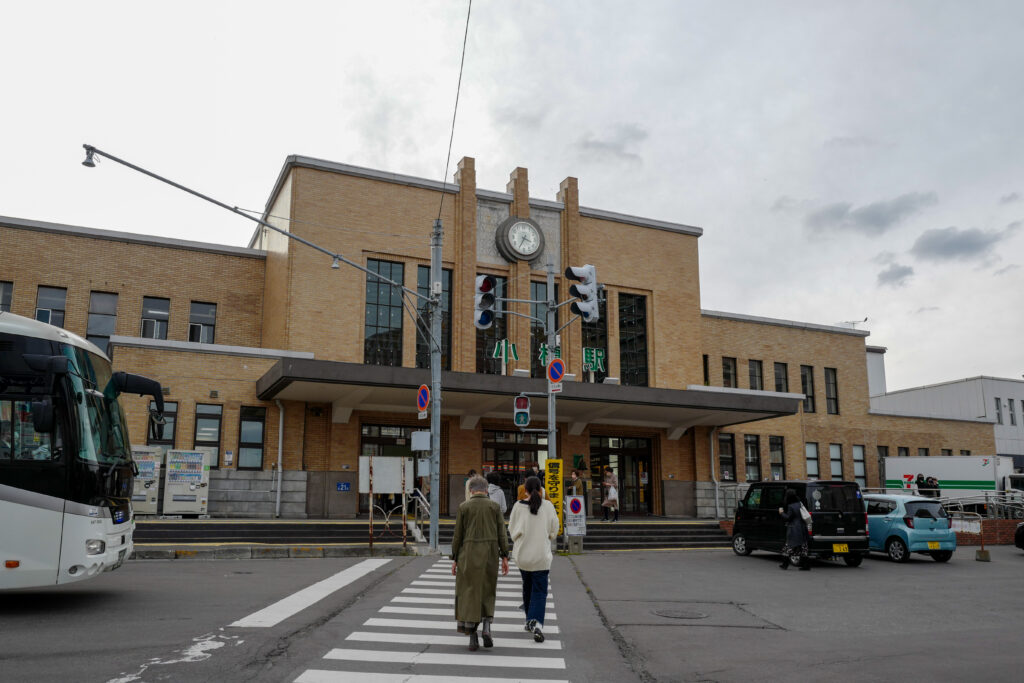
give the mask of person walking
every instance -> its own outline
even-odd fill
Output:
[[[785,571],[791,563],[798,564],[800,571],[811,570],[808,552],[809,533],[802,513],[803,505],[796,493],[793,489],[787,489],[785,495],[784,508],[779,508],[779,512],[785,519],[787,532],[786,541],[782,549],[783,560],[779,567]]]
[[[552,562],[551,541],[558,535],[559,523],[553,504],[541,496],[542,485],[539,478],[531,476],[526,479],[525,486],[529,498],[514,504],[510,518],[509,528],[513,542],[513,558],[520,571],[522,582],[523,605],[526,611],[525,630],[532,633],[535,641],[539,643],[544,641],[543,629],[550,567]]]
[[[610,521],[615,522],[619,521],[619,499],[618,480],[610,466],[604,467],[604,476],[602,484],[605,490],[604,499],[602,503],[604,510],[604,521],[609,522],[609,509],[614,510],[614,518]]]
[[[507,512],[507,505],[504,492],[500,485],[501,479],[500,475],[496,471],[492,471],[487,474],[486,479],[488,483],[488,495],[490,499],[498,504],[503,515]]]
[[[467,474],[467,477],[465,481],[465,501],[469,500],[471,495],[470,490],[470,482],[477,474],[475,469],[470,469]]]
[[[452,574],[456,577],[455,616],[458,632],[469,635],[469,650],[478,651],[481,637],[485,648],[493,647],[491,627],[495,609],[497,582],[495,559],[500,558],[502,576],[508,575],[508,544],[506,527],[498,505],[488,497],[488,485],[484,477],[474,476],[469,481],[470,499],[459,506],[452,543]]]

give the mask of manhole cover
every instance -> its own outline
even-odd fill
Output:
[[[653,613],[658,616],[675,619],[703,619],[708,617],[710,615],[696,611],[672,609],[665,609],[663,610],[654,610]]]

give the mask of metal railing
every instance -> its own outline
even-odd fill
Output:
[[[988,491],[969,496],[940,496],[936,497],[920,496],[937,501],[948,513],[959,512],[978,513],[981,517],[997,519],[1024,519],[1024,499],[1019,491],[1007,492]],[[912,489],[893,487],[886,488],[862,488],[863,493],[868,494],[875,493],[897,495],[922,495]]]
[[[411,497],[415,503],[415,521],[419,523],[425,520],[429,522],[431,510],[430,502],[425,495],[420,489],[417,488],[412,491]]]

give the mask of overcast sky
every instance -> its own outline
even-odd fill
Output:
[[[963,2],[599,2],[475,0],[472,12],[452,158],[476,157],[479,187],[502,191],[514,166],[528,167],[532,197],[553,199],[564,177],[579,177],[581,205],[703,227],[700,243],[703,308],[826,324],[867,318],[868,344],[886,346],[889,390],[983,374],[1020,379],[1024,363],[1024,2]],[[466,13],[466,2],[204,2],[92,2],[6,3],[0,45],[0,215],[245,246],[254,224],[110,162],[90,171],[80,165],[86,142],[243,208],[262,209],[286,155],[298,154],[441,180],[444,171]]]

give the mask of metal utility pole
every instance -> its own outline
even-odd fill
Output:
[[[546,321],[547,342],[549,353],[553,353],[556,346],[557,328],[557,303],[555,295],[555,281],[553,264],[549,262],[547,266],[547,289],[548,297]],[[556,421],[556,393],[552,391],[552,382],[547,380],[548,388],[547,395],[548,401],[547,405],[548,419],[548,459],[557,459],[556,436],[557,432]]]
[[[441,341],[443,302],[442,267],[442,246],[443,236],[441,219],[435,219],[431,240],[430,292],[431,328],[430,334],[431,356],[431,448],[430,471],[430,515],[429,542],[431,550],[438,550],[440,491],[440,443],[441,421]]]

